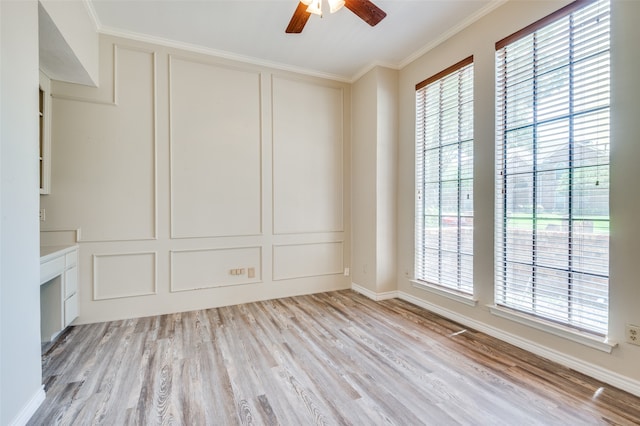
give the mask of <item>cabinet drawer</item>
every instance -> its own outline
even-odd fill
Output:
[[[64,257],[59,257],[40,264],[40,283],[42,284],[59,275],[64,271],[65,267],[65,261]]]
[[[74,319],[78,317],[78,304],[77,293],[65,300],[64,305],[64,327],[68,326]]]
[[[77,262],[77,250],[75,250],[71,252],[66,254],[65,259],[66,257],[66,266],[67,268],[71,267],[76,266]]]
[[[65,299],[72,295],[76,293],[77,291],[78,272],[77,267],[73,267],[66,271],[65,274],[64,284],[65,286]]]

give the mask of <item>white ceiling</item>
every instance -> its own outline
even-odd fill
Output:
[[[351,82],[374,65],[382,65],[394,68],[400,68],[419,55],[504,2],[504,0],[372,0],[388,14],[377,26],[371,27],[345,7],[333,15],[327,10],[322,18],[312,14],[302,34],[286,34],[285,29],[297,5],[296,0],[86,0],[100,32],[154,42],[251,62],[309,73]]]

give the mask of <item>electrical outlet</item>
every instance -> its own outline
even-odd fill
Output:
[[[46,219],[46,212],[44,208],[43,208],[39,210],[39,217],[40,221],[44,222]]]
[[[344,276],[349,276],[350,274],[350,268],[346,267],[344,269]]]
[[[626,324],[626,341],[631,344],[638,345],[640,346],[640,326],[630,324]]]

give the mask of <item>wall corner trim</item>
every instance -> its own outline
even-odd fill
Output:
[[[388,300],[388,299],[399,298],[397,291],[392,291],[377,293],[357,284],[352,282],[351,289],[375,301]]]
[[[46,397],[44,389],[44,385],[43,384],[25,405],[20,411],[17,415],[9,424],[11,426],[21,426],[26,425],[29,420],[37,410],[44,401]]]

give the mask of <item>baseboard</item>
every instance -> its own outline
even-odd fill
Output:
[[[46,397],[44,389],[44,385],[42,385],[18,414],[8,425],[15,426],[22,426],[26,425],[29,420],[37,410],[44,401]]]
[[[423,300],[407,293],[398,291],[398,298],[423,308],[427,310],[506,342],[539,356],[562,365],[623,390],[640,397],[640,381],[634,380],[609,370],[538,344],[513,334],[509,333],[442,307]]]
[[[634,380],[599,366],[565,354],[510,333],[504,331],[460,314],[401,291],[395,291],[380,293],[376,293],[355,283],[351,284],[353,290],[375,301],[397,298],[408,302],[449,319],[506,342],[539,356],[567,367],[640,397],[640,381]]]
[[[394,291],[378,293],[372,291],[355,283],[352,283],[351,289],[373,300],[378,301],[391,299],[398,298],[398,292]]]

